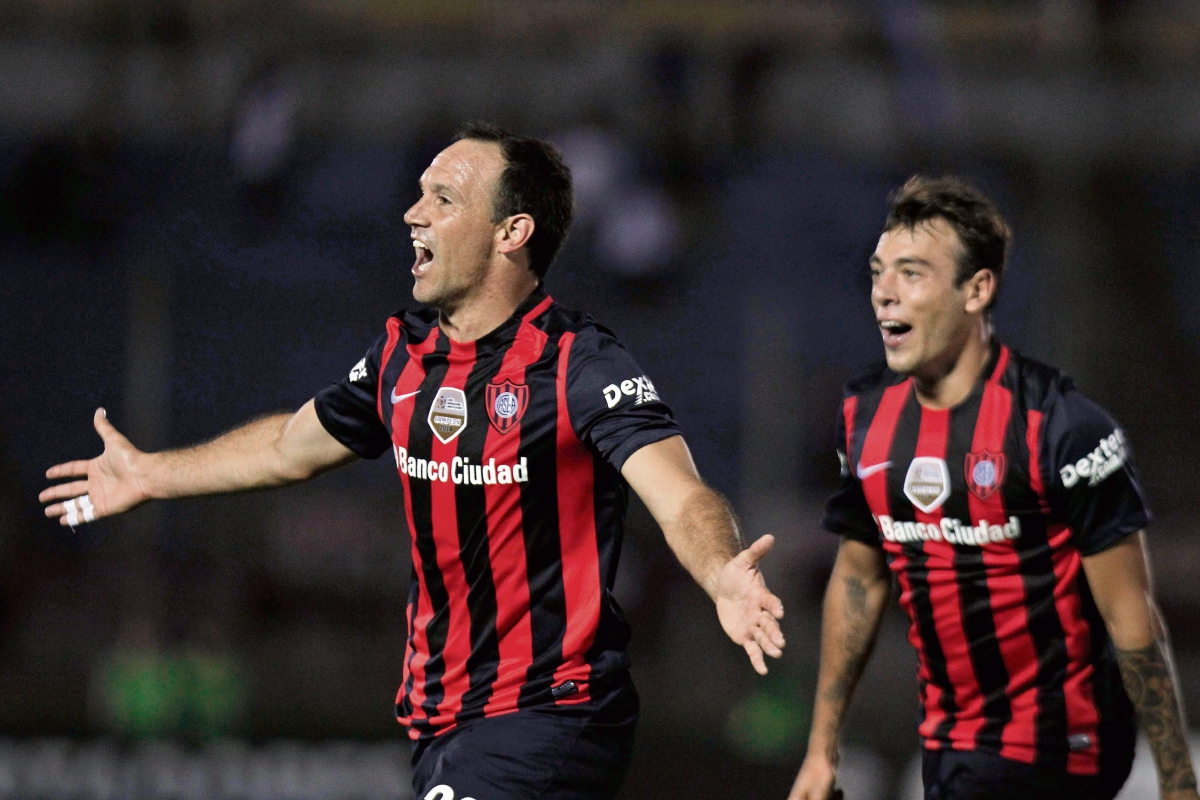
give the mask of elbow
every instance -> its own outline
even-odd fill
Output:
[[[277,446],[272,450],[273,462],[269,471],[272,486],[280,486],[305,481],[317,475],[319,471],[311,464],[302,459],[291,457]]]
[[[1125,602],[1111,603],[1100,610],[1110,637],[1117,648],[1125,650],[1139,649],[1147,647],[1165,638],[1165,629],[1156,605],[1149,593],[1129,597]]]
[[[308,453],[294,453],[289,457],[288,452],[278,452],[278,458],[276,471],[281,484],[287,484],[307,481],[332,468],[336,463],[323,463]]]
[[[302,482],[308,480],[316,475],[315,470],[309,469],[302,465],[286,464],[280,467],[274,472],[275,478],[274,485],[285,485],[293,483]]]

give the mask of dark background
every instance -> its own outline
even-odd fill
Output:
[[[635,501],[618,593],[634,624],[633,660],[645,710],[626,798],[784,797],[803,753],[816,670],[820,599],[837,541],[817,524],[837,468],[831,432],[843,380],[881,354],[868,303],[866,260],[878,236],[887,193],[915,170],[961,174],[997,199],[1017,235],[996,319],[1001,338],[1027,354],[1060,365],[1125,425],[1158,517],[1151,536],[1159,599],[1173,631],[1184,698],[1200,705],[1196,442],[1200,407],[1200,4],[1179,1],[861,2],[699,2],[306,0],[10,0],[0,5],[0,624],[0,797],[407,797],[404,734],[390,715],[403,651],[409,544],[391,460],[360,463],[290,490],[173,502],[70,531],[44,520],[36,498],[49,464],[100,452],[90,419],[97,405],[143,449],[201,441],[262,412],[293,409],[352,367],[396,308],[411,307],[411,248],[401,214],[416,197],[416,178],[461,122],[478,117],[558,142],[577,175],[578,224],[546,283],[560,303],[587,310],[616,331],[675,410],[704,477],[732,499],[751,538],[771,532],[780,540],[765,571],[787,606],[788,652],[765,679],[755,675]],[[848,797],[902,797],[916,745],[915,662],[899,610],[892,608],[845,730]],[[1145,755],[1127,797],[1151,796]]]

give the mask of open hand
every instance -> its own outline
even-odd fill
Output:
[[[763,676],[768,672],[763,653],[775,658],[780,658],[785,641],[778,623],[784,612],[782,602],[768,590],[758,565],[773,546],[773,536],[767,535],[760,538],[724,565],[718,576],[716,595],[717,613],[723,628],[733,641],[745,649],[756,671]]]
[[[40,503],[53,503],[44,509],[48,518],[59,518],[60,524],[67,525],[121,513],[137,506],[149,499],[141,484],[137,469],[137,461],[145,455],[133,446],[107,419],[105,409],[95,411],[94,426],[105,445],[102,454],[93,459],[72,461],[55,465],[45,472],[48,480],[72,478],[81,479],[55,485],[42,491],[39,496]]]

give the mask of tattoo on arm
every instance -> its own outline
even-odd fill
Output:
[[[1117,658],[1124,685],[1138,713],[1140,724],[1151,746],[1160,775],[1160,788],[1162,792],[1195,789],[1197,785],[1183,728],[1182,714],[1170,667],[1160,644],[1156,642],[1146,648],[1135,650],[1116,649]]]
[[[823,699],[842,708],[847,701],[862,672],[873,646],[878,620],[868,608],[867,587],[862,580],[854,576],[846,576],[844,580],[846,603],[846,614],[843,621],[842,649],[844,660],[842,668],[822,694]]]

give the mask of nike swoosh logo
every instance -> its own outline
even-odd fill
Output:
[[[892,464],[891,460],[866,467],[863,467],[860,461],[856,471],[858,479],[863,480],[872,475],[888,468]]]
[[[393,405],[397,404],[420,393],[420,390],[402,395],[397,395],[394,388],[393,389],[390,394],[390,398]]]

